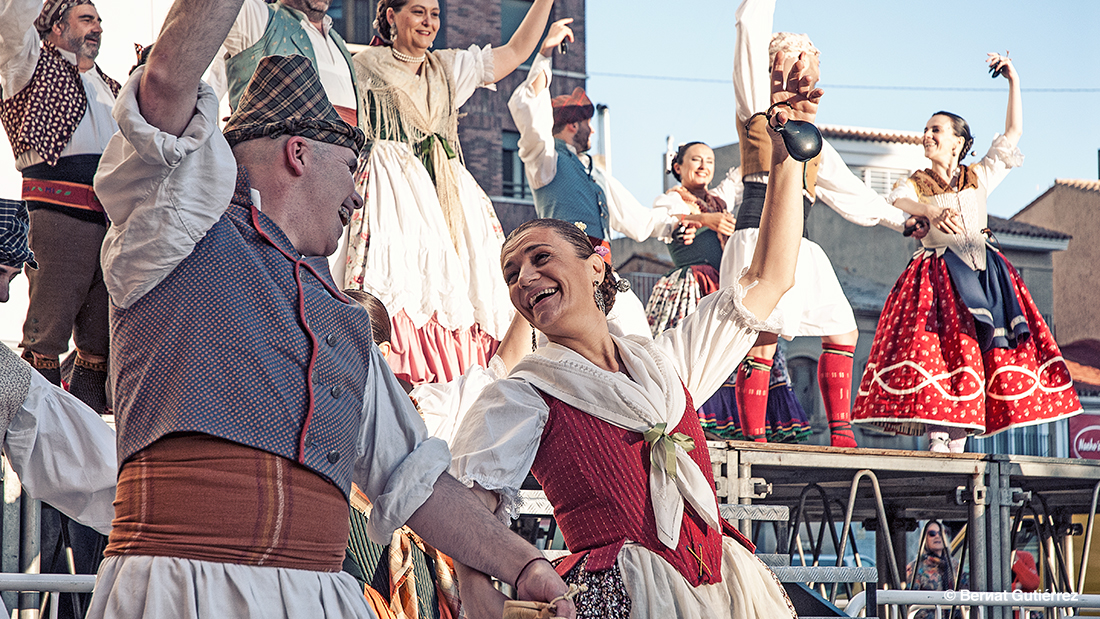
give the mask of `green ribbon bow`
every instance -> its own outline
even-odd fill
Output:
[[[437,139],[449,159],[457,158],[457,154],[453,149],[449,143],[442,135],[436,134],[431,134],[415,145],[415,151],[432,179],[433,183],[436,183],[435,174],[435,170],[433,165],[432,154],[434,144]]]
[[[670,435],[666,433],[667,422],[660,422],[643,433],[643,437],[650,446],[652,459],[660,457],[660,452],[663,452],[664,468],[671,478],[675,480],[677,467],[676,460],[676,446],[678,445],[688,452],[692,451],[695,447],[694,439],[682,433],[677,432]]]

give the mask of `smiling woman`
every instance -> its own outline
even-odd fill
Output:
[[[516,515],[518,490],[530,470],[546,494],[571,554],[557,567],[567,583],[588,586],[587,592],[575,598],[578,617],[681,617],[692,619],[715,616],[772,618],[793,616],[793,610],[775,577],[746,549],[747,541],[720,519],[705,439],[693,403],[705,401],[722,383],[767,323],[762,320],[792,283],[802,222],[800,189],[801,167],[788,157],[780,139],[770,160],[774,182],[765,198],[759,254],[745,274],[731,286],[705,298],[695,312],[655,338],[612,334],[606,316],[617,292],[606,264],[577,225],[554,219],[536,219],[519,226],[503,244],[501,266],[513,307],[550,341],[516,365],[509,377],[485,386],[452,441],[452,474],[479,492],[484,502],[505,520]],[[476,616],[499,616],[500,595],[483,575],[458,565],[465,605]]]
[[[488,87],[514,70],[534,49],[548,17],[553,0],[536,0],[510,41],[501,47],[430,51],[441,26],[438,0],[379,0],[376,12],[379,41],[353,58],[361,101],[360,123],[373,147],[364,159],[361,191],[367,200],[362,213],[353,214],[344,262],[344,286],[366,290],[380,299],[391,311],[394,335],[391,365],[398,376],[414,384],[451,381],[474,365],[486,365],[513,316],[496,264],[504,237],[491,202],[463,165],[457,127],[458,109],[481,87]]]
[[[1009,428],[1048,422],[1080,413],[1082,408],[1059,348],[1018,272],[990,242],[986,206],[987,196],[1024,158],[1017,146],[1023,125],[1019,77],[1010,58],[990,53],[987,63],[994,77],[1003,75],[1010,84],[1004,134],[996,136],[986,155],[975,164],[963,165],[973,143],[968,123],[957,114],[941,111],[931,115],[923,132],[924,153],[932,166],[916,172],[888,196],[894,205],[915,216],[923,249],[911,261],[886,300],[853,411],[853,420],[904,434],[928,434],[930,451],[963,452],[967,434],[991,435]]]

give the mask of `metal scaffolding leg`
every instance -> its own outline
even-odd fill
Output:
[[[984,473],[976,472],[970,477],[969,492],[969,514],[968,539],[970,555],[970,585],[973,591],[989,591],[988,567],[987,558],[986,496],[986,487],[984,483]]]
[[[21,512],[22,504],[21,485],[7,458],[2,458],[3,474],[2,543],[2,555],[0,555],[0,571],[11,573],[20,571]],[[18,594],[14,592],[3,592],[3,599],[5,606],[10,609],[18,607]]]
[[[40,573],[40,524],[41,502],[24,497],[22,502],[21,545],[21,572],[35,574]],[[37,619],[39,615],[40,592],[24,592],[19,594],[19,619]]]
[[[751,483],[751,469],[752,467],[750,463],[738,463],[738,488],[742,487],[746,484]],[[743,519],[739,521],[739,530],[747,537],[751,539],[752,533],[752,521],[748,519]],[[747,505],[752,504],[752,498],[744,496],[742,492],[738,491],[739,496],[738,501],[739,504]]]

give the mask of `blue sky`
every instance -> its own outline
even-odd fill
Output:
[[[1023,85],[1024,133],[1020,146],[1026,160],[989,196],[990,213],[1009,217],[1047,190],[1057,178],[1097,179],[1100,142],[1100,3],[1094,0],[1033,2],[985,2],[926,0],[922,3],[860,0],[778,0],[774,29],[807,33],[822,52],[822,86],[826,91],[818,116],[820,123],[920,131],[931,113],[944,108],[969,120],[980,157],[996,133],[1003,132],[1008,82],[989,78],[984,63],[986,52],[1010,50]],[[677,141],[702,140],[716,146],[736,141],[734,98],[731,82],[736,0],[696,0],[684,2],[588,0],[588,91],[594,101],[608,105],[612,112],[612,150],[614,174],[646,205],[661,191],[660,165],[666,137],[671,133]],[[694,81],[653,78],[687,78]]]

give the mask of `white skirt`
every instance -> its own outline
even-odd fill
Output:
[[[465,329],[477,324],[494,338],[501,340],[510,323],[513,311],[499,263],[504,236],[490,200],[457,158],[450,161],[458,181],[459,196],[464,209],[465,229],[457,251],[449,233],[435,187],[426,169],[405,143],[378,140],[369,153],[367,182],[359,188],[364,198],[363,213],[354,213],[343,248],[335,256],[344,257],[342,264],[332,264],[334,279],[343,287],[362,288],[379,298],[392,316],[403,310],[419,329],[434,315],[441,326],[452,330]]]
[[[853,311],[843,291],[826,254],[816,243],[803,238],[800,245],[794,285],[780,300],[773,316],[779,316],[781,321],[780,335],[787,339],[799,336],[826,336],[846,334],[857,329]],[[736,230],[728,240],[724,249],[720,273],[720,286],[725,287],[733,283],[734,277],[750,265],[759,236],[759,228]]]
[[[127,619],[171,617],[177,619],[233,618],[238,619],[288,619],[306,617],[321,619],[375,618],[357,581],[347,573],[251,566],[165,557],[134,555],[107,557],[100,566],[91,605],[87,615],[89,619]]]
[[[711,619],[717,617],[730,617],[736,619],[782,619],[795,617],[780,583],[765,565],[736,540],[725,536],[723,543],[722,582],[694,588],[663,558],[638,544],[627,543],[620,552],[617,560],[632,606],[631,619],[652,619],[676,617],[680,619]]]

